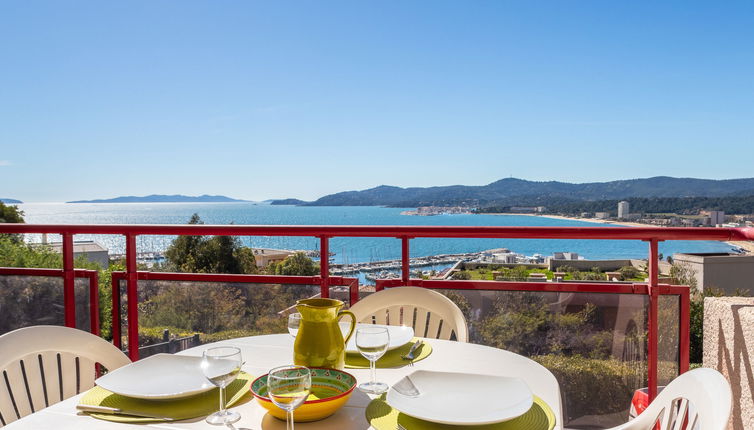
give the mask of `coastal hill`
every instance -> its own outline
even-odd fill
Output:
[[[361,191],[347,191],[325,196],[305,205],[320,206],[389,206],[396,207],[439,206],[462,206],[524,205],[562,203],[569,201],[584,201],[622,199],[633,197],[717,197],[739,195],[747,195],[754,190],[754,178],[717,180],[690,178],[660,177],[575,184],[555,181],[539,182],[513,178],[505,178],[483,186],[467,186],[459,185],[422,188],[418,187],[404,188],[384,185]]]
[[[108,199],[83,200],[71,201],[66,203],[144,203],[189,202],[193,203],[198,202],[247,202],[244,200],[240,200],[218,195],[205,195],[197,196],[175,195],[149,195],[147,196],[124,196]]]
[[[19,204],[23,203],[22,201],[14,199],[6,198],[0,198],[0,202],[7,204]]]
[[[288,198],[286,199],[273,200],[269,201],[269,204],[274,205],[304,205],[310,203],[299,199],[292,198]]]

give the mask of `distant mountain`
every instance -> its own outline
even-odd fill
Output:
[[[149,195],[144,197],[132,196],[124,196],[108,199],[85,200],[71,201],[66,203],[142,203],[187,202],[246,202],[246,200],[240,200],[218,195],[187,196],[183,195]]]
[[[269,201],[269,204],[274,205],[303,205],[309,203],[311,203],[298,199],[293,198],[289,198],[287,199],[273,200]]]
[[[565,200],[607,200],[634,197],[718,197],[738,194],[754,189],[754,178],[719,180],[688,178],[661,177],[576,184],[556,181],[540,182],[530,181],[514,178],[507,178],[482,186],[467,186],[459,185],[422,188],[403,188],[383,185],[375,188],[359,191],[347,191],[325,196],[306,205],[319,206],[377,206],[410,207],[433,205],[440,206],[455,205],[482,206],[530,204],[536,202],[544,206],[549,201],[554,200],[561,203]]]
[[[738,191],[736,192],[731,194],[731,196],[754,196],[754,189],[748,189],[750,190]]]
[[[0,202],[8,204],[19,204],[23,203],[22,201],[14,199],[6,198],[0,198]]]

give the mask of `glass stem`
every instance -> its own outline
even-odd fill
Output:
[[[377,381],[376,378],[376,360],[370,360],[370,363],[371,377],[373,388]]]
[[[286,429],[289,430],[294,430],[294,425],[293,410],[289,410],[288,412],[287,410],[287,422]]]
[[[225,410],[225,387],[221,385],[220,390],[220,396],[219,413],[224,416]]]

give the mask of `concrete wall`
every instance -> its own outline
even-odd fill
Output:
[[[676,254],[672,257],[676,263],[688,265],[694,272],[699,287],[704,288],[714,287],[723,290],[727,296],[734,295],[737,289],[744,290],[754,293],[754,255],[703,254]]]
[[[588,271],[595,267],[599,267],[601,271],[614,271],[622,267],[632,265],[632,260],[561,260],[551,259],[549,262],[549,270],[554,270],[562,266],[570,266],[583,271]]]
[[[497,267],[514,268],[520,266],[526,267],[528,269],[546,269],[549,267],[545,264],[535,264],[505,263],[498,263],[476,262],[462,262],[458,267],[459,269],[468,270],[475,270],[480,268],[484,269],[488,269],[492,270],[491,267]]]
[[[79,256],[83,256],[90,261],[98,264],[105,269],[109,267],[109,255],[107,250],[102,251],[88,252],[74,252],[74,259],[78,258]]]
[[[707,297],[704,302],[704,318],[703,365],[720,371],[730,382],[733,394],[733,409],[728,429],[737,430],[754,430],[754,403],[752,391],[754,387],[754,372],[751,367],[754,356],[754,298],[732,297]]]

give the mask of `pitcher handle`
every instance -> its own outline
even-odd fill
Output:
[[[354,332],[356,323],[356,318],[354,314],[350,311],[347,310],[343,310],[338,312],[337,316],[340,317],[343,315],[351,316],[351,320],[350,329],[347,336],[345,337],[344,342],[346,345]]]

